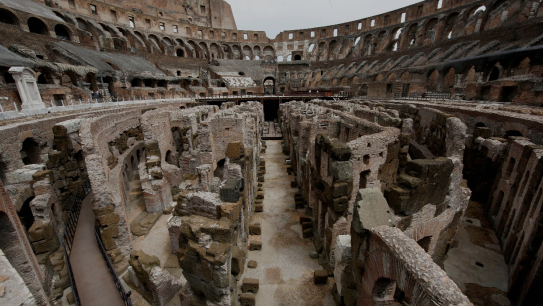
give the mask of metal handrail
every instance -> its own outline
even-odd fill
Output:
[[[73,273],[69,257],[70,257],[71,252],[79,217],[83,200],[91,191],[91,187],[89,181],[83,181],[82,186],[83,193],[79,192],[76,195],[69,213],[65,223],[64,224],[62,239],[63,255],[64,253],[65,260],[67,267],[70,284],[72,288],[72,292],[76,306],[81,306],[80,298],[79,297],[77,287]]]
[[[126,306],[132,306],[131,297],[131,291],[126,292],[117,274],[114,269],[110,259],[106,252],[100,233],[99,226],[95,222],[95,234],[98,246],[103,257],[106,262],[109,271],[112,276],[116,286],[120,294],[123,301]]]

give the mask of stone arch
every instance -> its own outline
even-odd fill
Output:
[[[382,82],[384,80],[384,76],[382,74],[378,74],[375,78],[375,82]]]
[[[458,18],[460,14],[457,12],[451,12],[445,19],[443,30],[442,34],[441,35],[442,39],[450,39],[454,37],[455,37],[454,29],[456,25],[459,18]]]
[[[176,56],[179,57],[185,57],[185,53],[183,49],[182,48],[178,48],[176,51]]]
[[[43,35],[48,35],[49,31],[47,26],[45,22],[44,22],[40,19],[36,17],[31,17],[27,20],[27,24],[30,32]]]
[[[11,24],[13,25],[20,26],[20,21],[18,16],[13,12],[7,9],[3,8],[1,8],[0,11],[0,22],[3,23]]]
[[[90,31],[89,26],[87,21],[81,18],[76,18],[77,24],[77,28],[84,31]]]
[[[198,45],[202,52],[202,58],[209,58],[210,56],[209,57],[208,47],[206,43],[204,42],[200,42],[199,45]]]
[[[232,46],[232,51],[233,59],[243,59],[242,52],[242,50],[240,46],[236,44]]]
[[[439,90],[440,73],[439,72],[437,69],[432,69],[434,70],[429,71],[427,75],[427,83],[426,81],[428,91],[435,91]]]
[[[411,47],[416,46],[417,42],[417,31],[419,24],[417,23],[413,23],[407,27],[407,30],[405,36],[405,46],[407,47]]]
[[[221,58],[222,58],[221,51],[220,47],[215,43],[211,43],[209,49],[210,55],[212,59]]]
[[[503,68],[499,62],[489,67],[485,72],[484,79],[487,81],[493,81],[497,80],[502,77],[503,69]]]
[[[424,37],[425,39],[429,39],[431,43],[435,42],[436,34],[436,28],[438,24],[438,19],[436,18],[431,18],[425,23],[424,28]]]
[[[387,80],[388,81],[395,81],[397,77],[395,73],[390,73],[392,74],[388,75]]]
[[[69,28],[61,24],[57,24],[54,29],[55,31],[56,37],[63,40],[67,40],[69,41],[71,40],[71,36]]]
[[[275,52],[272,46],[266,46],[265,48],[264,46],[263,53],[264,59],[270,61],[275,59]]]

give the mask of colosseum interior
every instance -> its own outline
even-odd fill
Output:
[[[427,0],[372,17],[323,27],[283,31],[272,40],[262,31],[238,30],[230,4],[222,0],[137,0],[108,2],[92,0],[0,0],[0,305],[123,305],[244,306],[265,305],[306,306],[437,305],[540,306],[543,290],[543,2],[535,0]]]

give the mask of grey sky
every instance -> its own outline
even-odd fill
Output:
[[[265,0],[225,0],[231,5],[236,21],[238,29],[243,30],[264,30],[269,38],[274,39],[279,32],[286,30],[291,30],[331,25],[355,20],[379,14],[404,7],[422,1],[406,0]]]

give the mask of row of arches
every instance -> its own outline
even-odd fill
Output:
[[[123,51],[135,51],[139,53],[147,53],[162,54],[183,57],[210,59],[244,59],[257,60],[261,59],[270,60],[275,59],[275,48],[271,45],[242,45],[237,43],[201,42],[180,37],[176,38],[165,36],[161,37],[155,33],[145,34],[137,30],[127,29],[120,26],[108,25],[104,23],[71,16],[54,11],[57,16],[65,21],[67,25],[61,24],[49,25],[43,20],[37,17],[28,17],[27,24],[29,32],[49,36],[52,28],[56,38],[66,40],[74,40],[74,32],[68,25],[72,25],[78,32],[78,41],[96,45],[101,48],[108,48]],[[0,12],[0,22],[22,27],[20,19],[14,11],[2,8]],[[94,39],[101,36],[106,39]]]
[[[31,17],[26,20],[26,25],[28,28],[29,32],[42,35],[49,35],[50,29],[48,25],[41,19],[37,17]],[[13,12],[9,10],[4,8],[0,8],[0,22],[2,23],[14,25],[18,27],[21,27],[21,22],[18,16]],[[61,24],[55,24],[52,28],[55,34],[56,38],[67,40],[71,40],[73,35],[71,30],[65,25]]]
[[[371,55],[379,53],[401,51],[415,47],[433,44],[441,41],[472,34],[494,28],[506,22],[501,20],[497,23],[494,15],[507,7],[509,16],[515,16],[514,12],[533,10],[531,3],[513,6],[509,1],[495,1],[489,9],[481,3],[464,10],[457,11],[423,20],[417,20],[404,25],[400,25],[355,36],[337,37],[310,43],[309,47],[305,49],[306,58],[317,61],[323,61]],[[511,17],[513,21],[517,21]]]

